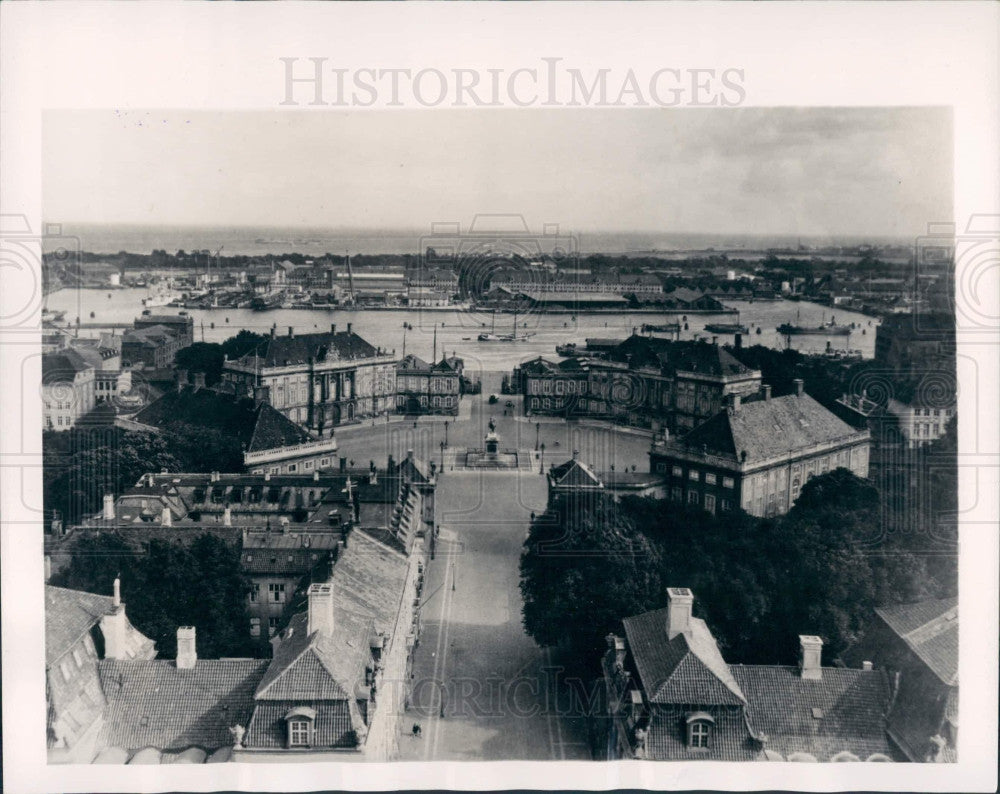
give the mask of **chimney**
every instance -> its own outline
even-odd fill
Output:
[[[668,588],[668,615],[667,630],[668,640],[673,638],[679,634],[689,632],[692,613],[693,595],[689,588]]]
[[[193,669],[197,663],[196,640],[196,629],[192,626],[183,626],[177,628],[177,648],[176,665],[177,669]]]
[[[292,326],[288,326],[288,337],[290,338],[294,338],[294,327]]]
[[[276,328],[274,324],[270,329],[270,333],[271,339],[275,337]]]
[[[413,449],[408,449],[407,452],[407,460],[411,462],[412,463],[414,457],[414,453]]]
[[[626,655],[626,648],[624,638],[617,636],[613,636],[613,647],[615,658],[615,662],[616,666],[622,666],[624,663]]]
[[[105,494],[103,498],[103,519],[107,521],[115,521],[115,502],[113,494]]]
[[[873,670],[873,662],[866,660],[862,662],[862,670],[869,671]]]
[[[194,385],[195,391],[205,388],[205,372],[194,372]]]
[[[161,521],[160,519],[161,526],[165,526],[167,527],[172,526],[172,516],[171,511],[168,505],[164,505],[161,512]]]
[[[807,680],[822,680],[821,655],[823,642],[820,637],[811,635],[799,635],[801,653],[800,664],[801,678]]]
[[[762,389],[763,389],[764,400],[768,402],[771,398],[771,385],[763,385]]]
[[[332,323],[330,327],[331,329],[331,334],[336,334],[337,330],[337,326],[336,323]]]
[[[269,482],[271,477],[269,470],[268,472],[265,472],[264,476],[264,480],[265,482]]]
[[[318,468],[313,473],[313,481],[319,481],[320,477]]]
[[[738,413],[741,409],[741,405],[742,399],[740,394],[732,394],[732,407],[734,413]]]
[[[287,516],[280,518],[280,522],[281,530],[282,534],[287,534],[289,530],[290,522],[289,518]]]
[[[795,378],[793,382],[795,389],[796,396],[802,396],[804,392],[804,381],[799,378]]]
[[[332,636],[334,625],[333,585],[328,583],[310,585],[307,592],[308,604],[308,624],[307,629],[309,636],[318,631],[323,638]]]
[[[734,346],[736,350],[742,349],[742,333],[735,333],[735,339]]]
[[[712,337],[712,344],[715,346],[717,346],[717,337],[718,336],[714,335]]]
[[[348,334],[352,333],[352,322],[348,322],[347,325],[347,332]]]
[[[116,659],[121,660],[127,658],[126,650],[128,625],[124,605],[121,601],[120,590],[120,579],[116,577],[113,586],[113,601],[110,613],[103,615],[100,620],[100,627],[105,645],[104,658],[109,659]]]
[[[222,518],[222,522],[224,526],[232,526],[232,521],[231,508],[227,505],[224,509]]]
[[[339,468],[340,472],[345,472],[347,468],[347,457],[339,457]]]

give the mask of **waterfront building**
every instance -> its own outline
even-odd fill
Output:
[[[781,515],[791,508],[805,483],[812,477],[842,467],[865,479],[868,475],[870,431],[849,426],[805,393],[803,381],[796,379],[794,394],[771,398],[770,387],[764,385],[762,396],[747,400],[734,393],[729,406],[693,430],[677,438],[666,437],[655,441],[650,450],[650,471],[664,476],[671,500],[696,505],[713,514],[739,508],[757,517]]]
[[[560,272],[552,273],[544,269],[530,269],[526,268],[501,272],[490,279],[490,288],[502,288],[512,293],[537,294],[541,296],[554,293],[567,294],[656,295],[663,293],[662,281],[657,276],[649,274],[627,275],[588,275],[576,274],[569,276]]]
[[[99,737],[104,725],[105,696],[98,672],[99,659],[143,660],[155,657],[154,643],[135,629],[128,620],[116,580],[112,597],[45,585],[45,636],[47,719],[47,755],[49,763],[88,763],[99,750]]]
[[[96,406],[96,368],[75,349],[69,347],[56,352],[44,353],[42,357],[42,394],[44,427],[48,430],[66,430],[76,425],[82,417],[89,413]]]
[[[437,307],[450,305],[460,289],[458,276],[453,270],[439,269],[424,269],[409,272],[407,276],[406,293],[408,305],[412,307]]]
[[[433,365],[411,354],[404,357],[396,366],[396,411],[405,414],[433,414],[458,415],[461,387],[462,359],[444,357]]]
[[[609,360],[574,358],[557,363],[539,357],[520,366],[519,378],[523,392],[526,415],[551,415],[605,419],[634,426],[664,428],[673,434],[689,430],[716,413],[731,395],[749,396],[760,390],[761,373],[744,365],[719,345],[705,341],[677,341],[634,335],[606,353]]]
[[[821,666],[822,638],[800,635],[800,660],[798,666],[727,664],[706,622],[692,615],[694,597],[689,589],[670,587],[666,607],[623,619],[625,637],[610,635],[602,666],[608,718],[607,757],[611,759],[742,761],[893,761],[886,717],[893,695],[888,675],[867,665],[859,669]]]
[[[916,394],[913,399],[906,402],[893,398],[889,399],[885,411],[885,417],[892,420],[885,430],[894,429],[898,434],[898,441],[904,446],[911,449],[929,444],[944,435],[948,423],[955,414],[954,396],[950,395],[947,399],[948,404],[942,404],[942,400],[936,398],[929,400]]]
[[[238,360],[226,360],[223,366],[223,381],[238,394],[253,395],[256,388],[265,387],[267,400],[273,407],[317,436],[330,436],[336,426],[388,414],[396,409],[395,374],[397,359],[387,351],[372,345],[356,334],[348,322],[347,330],[338,332],[334,324],[329,332],[296,335],[290,326],[287,335],[277,335],[273,329],[269,338]]]
[[[144,310],[141,315],[133,321],[133,328],[137,331],[158,326],[163,326],[169,329],[178,342],[178,349],[189,346],[194,343],[194,322],[192,317],[183,312],[176,314],[153,313],[149,310]]]

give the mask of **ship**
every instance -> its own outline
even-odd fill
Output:
[[[844,325],[838,325],[832,316],[830,321],[821,323],[819,326],[811,327],[796,325],[785,323],[777,327],[777,331],[785,336],[797,335],[849,336],[851,332],[851,327]]]
[[[250,308],[256,311],[262,311],[279,308],[281,307],[283,300],[283,296],[281,293],[272,295],[255,297],[250,304]]]
[[[482,342],[519,342],[526,341],[535,334],[531,333],[525,333],[519,336],[517,333],[517,313],[515,309],[514,315],[513,332],[510,334],[495,334],[495,314],[490,333],[483,332],[478,335],[478,340]]]
[[[749,328],[745,325],[737,323],[711,323],[704,326],[705,330],[713,333],[722,334],[749,334]]]
[[[641,327],[641,332],[645,334],[657,332],[658,333],[679,333],[681,329],[680,323],[669,323],[665,324],[643,324]]]
[[[555,346],[555,351],[558,355],[566,357],[571,357],[585,354],[576,343],[568,343]]]
[[[142,305],[147,308],[155,308],[167,306],[181,297],[180,295],[168,293],[159,293],[161,294],[151,295],[142,300]]]

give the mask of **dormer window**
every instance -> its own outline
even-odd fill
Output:
[[[706,712],[696,712],[688,716],[687,721],[688,744],[689,748],[703,750],[708,749],[711,745],[711,738],[714,725],[714,720],[711,715]]]
[[[312,746],[312,736],[316,713],[314,709],[304,706],[291,709],[285,716],[287,727],[287,740],[289,748],[307,748]]]

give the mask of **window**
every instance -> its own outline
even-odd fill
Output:
[[[720,510],[723,512],[727,512],[731,510],[731,501],[725,498],[720,499]]]
[[[693,481],[699,481],[699,474],[698,470],[694,469],[689,469],[689,479]]]
[[[261,619],[258,617],[252,617],[250,620],[250,630],[251,636],[255,637],[259,637],[261,632]]]
[[[322,458],[319,464],[323,467],[325,467],[329,465],[329,458]]]
[[[711,726],[708,720],[695,720],[690,723],[689,728],[689,746],[693,748],[708,748],[711,731]]]
[[[304,719],[294,719],[289,721],[289,747],[307,747],[310,743],[309,738],[310,730],[310,726],[308,721]]]
[[[734,479],[730,477],[723,477],[723,487],[729,489],[734,488]]]
[[[312,469],[315,462],[311,461],[306,461],[304,464],[304,468],[307,469]]]
[[[287,470],[290,474],[297,471],[297,464],[290,464],[287,466]]]
[[[674,477],[681,478],[683,475],[683,469],[679,466],[672,466],[672,476]]]
[[[699,504],[699,495],[697,491],[688,491],[688,504]]]
[[[268,585],[269,591],[269,601],[276,603],[284,603],[285,599],[285,585],[282,583],[271,583]]]
[[[659,473],[663,473],[665,470],[665,464],[661,462],[656,463],[656,471]]]
[[[260,585],[259,583],[253,583],[250,590],[249,599],[250,603],[257,603],[259,599]],[[252,560],[252,556],[248,555],[248,561]]]
[[[715,485],[717,482],[717,478],[715,474],[706,472],[705,476],[705,480],[706,484]]]
[[[716,506],[715,501],[715,496],[711,494],[706,494],[704,500],[704,509],[710,513],[715,514]]]
[[[268,629],[269,637],[273,637],[277,631],[278,623],[278,617],[268,617]]]
[[[279,472],[279,467],[273,466],[269,468],[269,473],[274,474],[278,474]]]
[[[678,502],[682,501],[683,498],[682,493],[682,489],[679,487],[674,487],[671,492],[673,501]]]

